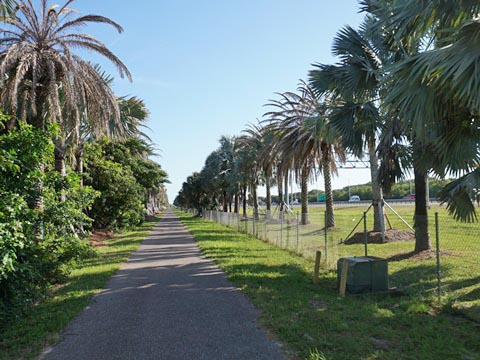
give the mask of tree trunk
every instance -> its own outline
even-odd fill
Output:
[[[265,182],[266,192],[266,209],[267,211],[271,211],[271,179],[267,174]]]
[[[242,185],[243,191],[242,197],[243,205],[243,217],[246,218],[247,216],[247,188],[245,184],[243,187]]]
[[[373,231],[385,233],[385,222],[383,216],[384,212],[384,208],[382,191],[380,186],[378,177],[379,173],[378,158],[376,152],[376,146],[375,141],[370,141],[368,145],[368,149],[370,158],[370,166],[372,189],[372,200],[374,211],[374,226]]]
[[[62,178],[66,178],[66,173],[65,158],[66,156],[63,145],[59,147],[55,146],[54,154],[55,162],[55,170],[60,174]],[[66,194],[65,192],[64,185],[62,182],[60,192],[60,196],[61,202],[65,202],[66,198]]]
[[[309,222],[308,215],[308,185],[309,169],[305,165],[302,169],[301,176],[301,212],[302,210],[301,219],[301,224],[306,226]]]
[[[428,221],[427,198],[426,194],[427,188],[427,175],[421,173],[414,168],[415,194],[415,212],[414,225],[416,242],[415,243],[415,252],[418,252],[431,249],[430,239],[428,225]]]
[[[223,193],[223,212],[227,212],[228,211],[228,207],[227,194],[225,190]]]
[[[283,208],[282,204],[283,200],[283,178],[281,174],[280,170],[277,170],[277,179],[278,197],[279,217],[280,220],[282,215],[281,212]]]
[[[75,154],[76,162],[76,166],[75,170],[78,175],[79,175],[80,179],[80,186],[83,187],[83,174],[84,170],[83,153],[83,149],[79,148],[76,152]]]
[[[332,184],[330,164],[328,161],[324,161],[322,166],[323,166],[324,183],[325,187],[326,205],[326,212],[327,216],[326,223],[327,221],[326,228],[335,227],[334,209],[333,202],[333,195]]]
[[[258,202],[257,191],[257,186],[256,184],[252,184],[251,187],[251,191],[253,199],[254,215],[255,220],[259,220]]]
[[[237,214],[238,214],[239,210],[239,196],[237,191],[234,196],[234,213]]]
[[[284,200],[286,205],[289,205],[289,191],[288,193],[289,178],[288,169],[284,178],[284,188],[285,198]]]

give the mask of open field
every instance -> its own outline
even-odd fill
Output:
[[[231,214],[219,213],[216,220],[245,232],[249,233],[283,248],[287,248],[310,260],[314,259],[316,250],[322,251],[322,268],[335,269],[338,258],[365,255],[365,244],[346,245],[342,243],[360,220],[361,222],[356,232],[363,232],[362,216],[367,206],[337,208],[335,212],[336,228],[328,230],[325,238],[324,225],[324,207],[312,206],[309,215],[310,225],[297,225],[297,218],[301,216],[295,211],[282,221],[278,219],[278,214],[273,213],[271,221],[266,221],[264,216],[254,224],[252,217],[248,221],[240,220]],[[461,310],[468,316],[480,321],[480,240],[478,236],[480,229],[480,223],[467,224],[455,222],[448,214],[444,207],[435,204],[430,211],[429,224],[432,247],[435,250],[435,212],[438,212],[441,273],[442,303]],[[399,288],[410,294],[435,301],[437,293],[437,272],[435,251],[419,256],[411,254],[414,248],[414,241],[401,241],[383,244],[368,244],[368,255],[389,259],[390,286]],[[395,206],[394,210],[412,226],[414,206]],[[387,214],[393,228],[399,230],[411,230],[395,215],[387,209]],[[367,216],[367,230],[373,229],[373,212],[371,209]]]
[[[261,311],[261,323],[274,331],[281,341],[287,344],[287,351],[301,358],[324,359],[478,359],[480,352],[479,324],[462,316],[448,304],[437,304],[429,299],[414,294],[398,298],[373,296],[339,298],[336,289],[336,273],[331,270],[322,270],[318,287],[312,286],[311,277],[313,266],[312,261],[221,225],[182,214],[181,219],[193,234],[204,254],[227,272],[230,280],[243,290]],[[425,280],[411,273],[409,268],[428,272],[430,266],[421,260],[412,259],[399,262],[390,271],[393,279],[408,278],[413,288],[423,288]]]
[[[148,234],[159,218],[155,218],[145,223],[136,230],[117,235],[113,239],[105,241],[106,246],[97,249],[97,256],[88,259],[79,264],[72,270],[65,283],[53,288],[48,296],[36,305],[25,310],[23,316],[12,316],[7,319],[1,319],[0,324],[0,359],[35,359],[45,347],[55,343],[59,340],[59,334],[71,320],[77,316],[90,302],[93,295],[101,291],[106,283],[111,277],[136,249]]]

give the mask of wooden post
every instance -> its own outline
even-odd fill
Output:
[[[313,284],[316,285],[318,284],[319,272],[321,256],[321,251],[316,251],[316,257],[315,262],[314,275]]]
[[[342,264],[342,269],[340,282],[339,295],[343,297],[345,296],[346,289],[346,285],[348,272],[348,261],[345,259]]]

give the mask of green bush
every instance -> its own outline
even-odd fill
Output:
[[[91,253],[91,249],[84,238],[86,234],[84,229],[92,222],[81,209],[90,208],[98,193],[88,187],[80,188],[78,176],[73,175],[63,178],[53,170],[53,147],[51,139],[54,133],[53,129],[43,132],[21,123],[18,129],[0,134],[0,148],[4,151],[0,155],[0,315],[10,312],[12,308],[29,304],[39,297],[49,285],[62,279],[72,262],[83,258]],[[61,202],[60,195],[63,190],[67,194],[67,201]],[[36,207],[40,198],[44,210]]]

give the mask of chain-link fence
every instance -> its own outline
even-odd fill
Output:
[[[479,233],[480,227],[478,223],[466,224],[455,221],[443,207],[436,206],[430,210],[430,215],[413,219],[414,207],[409,205],[399,205],[394,207],[386,204],[383,211],[379,209],[376,223],[373,207],[365,206],[347,207],[336,209],[334,213],[334,219],[328,219],[324,207],[311,207],[308,214],[302,214],[298,211],[261,211],[256,219],[250,212],[246,218],[240,214],[204,210],[203,217],[255,236],[260,239],[295,252],[302,256],[313,260],[317,251],[321,251],[321,267],[335,271],[339,258],[361,256],[374,256],[384,258],[389,261],[390,286],[398,288],[408,293],[420,294],[424,296],[435,296],[441,293],[444,297],[457,301],[463,306],[470,301],[477,301],[480,297],[480,244]],[[374,231],[375,224],[380,227],[382,221],[386,231]],[[417,252],[413,251],[422,246],[426,248],[430,247],[430,251]],[[414,228],[423,236],[416,240]]]

